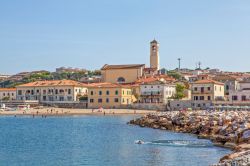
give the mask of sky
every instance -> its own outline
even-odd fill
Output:
[[[44,70],[55,71],[55,68],[62,66],[84,68],[92,70],[99,69],[105,64],[144,64],[149,65],[149,45],[151,40],[156,39],[160,44],[160,66],[168,69],[173,69],[177,67],[178,63],[177,59],[181,58],[181,68],[195,68],[197,62],[201,61],[203,69],[207,67],[230,71],[250,71],[250,0],[118,0],[15,0],[0,0],[0,74],[13,74],[24,71]]]

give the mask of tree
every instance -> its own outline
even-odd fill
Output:
[[[178,80],[182,79],[181,78],[181,74],[175,71],[168,71],[167,74],[172,77]]]
[[[174,97],[174,99],[181,99],[185,97],[184,90],[185,92],[185,86],[181,84],[177,84],[176,87],[176,93]]]

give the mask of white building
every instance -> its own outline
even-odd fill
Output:
[[[0,88],[0,100],[9,100],[7,101],[12,100],[16,100],[16,88]]]
[[[142,103],[161,103],[166,104],[169,98],[174,96],[176,92],[176,85],[171,82],[167,82],[166,80],[162,79],[152,79],[151,81],[145,82],[140,85],[140,100],[138,100]]]
[[[239,81],[238,86],[236,90],[233,90],[229,91],[229,100],[232,102],[249,102],[250,104],[250,81],[242,81],[244,82],[240,82]]]
[[[17,86],[17,100],[37,100],[44,103],[49,102],[59,102],[63,103],[70,102],[78,101],[80,96],[87,96],[88,92],[87,85],[82,83],[70,80],[54,80],[50,81],[38,81],[25,84]]]

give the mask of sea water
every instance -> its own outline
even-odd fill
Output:
[[[97,166],[189,166],[204,166],[218,162],[221,157],[229,153],[230,150],[214,146],[208,141],[198,139],[193,135],[156,130],[148,128],[141,128],[137,126],[128,125],[125,123],[136,117],[127,115],[125,116],[79,116],[49,117],[45,118],[39,117],[24,116],[20,117],[4,116],[0,117],[0,165],[7,166],[80,166],[84,165]],[[142,140],[146,144],[136,145],[135,140]]]

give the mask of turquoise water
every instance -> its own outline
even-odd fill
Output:
[[[0,118],[0,165],[7,166],[76,166],[84,165],[99,166],[182,166],[186,165],[191,166],[199,165],[200,166],[215,163],[224,155],[230,152],[229,150],[217,147],[211,146],[210,142],[196,139],[196,137],[188,134],[175,133],[128,125],[125,123],[134,118],[133,116],[89,116],[49,117],[45,118],[37,117],[15,117],[5,116]],[[139,139],[143,139],[146,143],[142,145],[135,144],[134,142]],[[193,146],[194,143],[200,145],[198,146]]]

